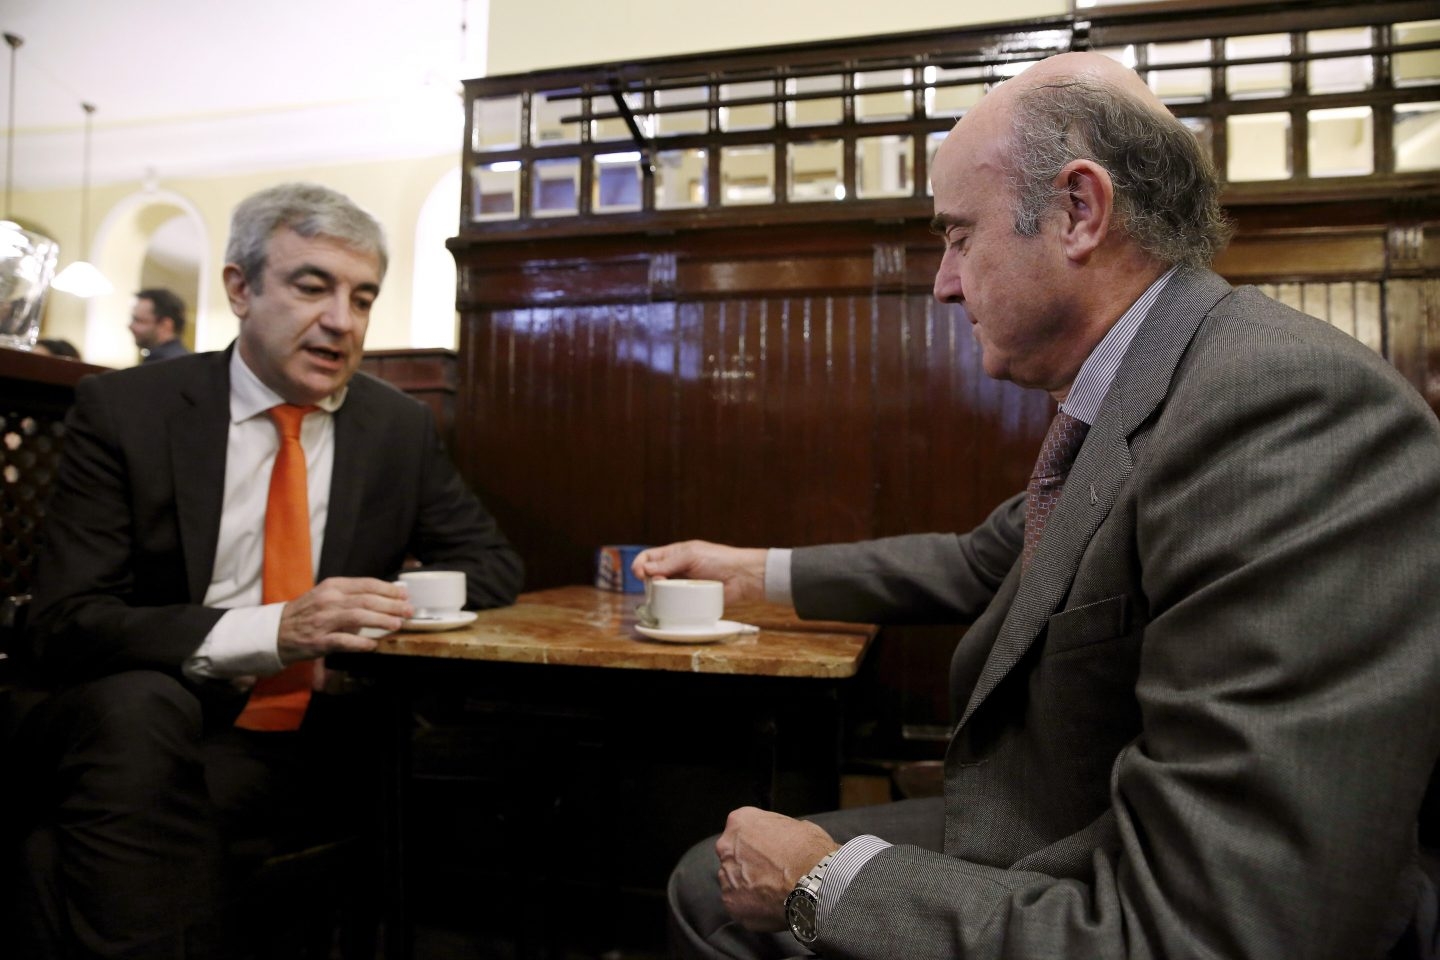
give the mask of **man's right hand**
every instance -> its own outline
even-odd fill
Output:
[[[366,627],[377,628],[387,633],[399,629],[414,612],[403,586],[378,579],[333,577],[326,579],[301,596],[287,603],[282,611],[278,640],[278,654],[284,663],[317,658],[333,652],[371,652],[377,647],[377,640],[359,635],[359,630]]]
[[[765,566],[767,551],[762,548],[738,548],[702,541],[692,540],[647,549],[637,555],[632,565],[632,572],[641,579],[660,578],[685,578],[718,580],[724,583],[726,603],[765,600]]]

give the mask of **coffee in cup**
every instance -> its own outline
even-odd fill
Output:
[[[465,604],[467,594],[465,573],[458,571],[432,570],[402,572],[398,580],[407,588],[409,602],[414,608],[414,619],[450,619],[458,616]]]
[[[637,608],[637,615],[642,625],[667,630],[701,630],[714,628],[721,619],[724,611],[724,585],[720,580],[654,579],[646,581],[646,602]]]

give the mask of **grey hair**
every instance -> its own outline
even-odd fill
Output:
[[[1234,232],[1220,205],[1221,181],[1195,136],[1173,116],[1150,108],[1136,97],[1094,80],[1074,79],[1035,86],[1018,94],[1013,115],[1012,179],[1017,195],[1013,226],[1020,235],[1033,236],[1039,231],[1041,216],[1066,195],[1054,182],[1065,165],[1076,159],[1090,159],[1106,169],[1114,186],[1114,224],[1144,251],[1165,263],[1207,268]]]
[[[321,236],[336,240],[354,249],[377,256],[381,280],[386,272],[388,257],[384,232],[378,221],[343,194],[313,183],[292,182],[265,189],[244,199],[233,212],[225,260],[240,267],[247,283],[257,291],[261,290],[269,240],[276,230],[287,227],[306,239]]]

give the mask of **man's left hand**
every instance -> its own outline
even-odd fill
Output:
[[[720,861],[719,882],[723,903],[732,917],[748,929],[759,932],[781,931],[787,928],[784,907],[785,899],[801,877],[839,846],[823,829],[813,823],[750,807],[733,810],[715,847]]]

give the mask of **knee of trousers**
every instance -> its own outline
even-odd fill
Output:
[[[177,678],[155,671],[136,670],[119,673],[73,686],[58,694],[52,707],[50,730],[58,736],[62,771],[68,765],[103,766],[115,787],[133,779],[136,787],[169,781],[178,767],[199,767],[203,716],[198,698]]]
[[[718,879],[719,863],[715,848],[718,834],[695,844],[678,861],[668,880],[668,897],[672,911],[687,920],[692,927],[704,927],[726,916],[721,899]]]

